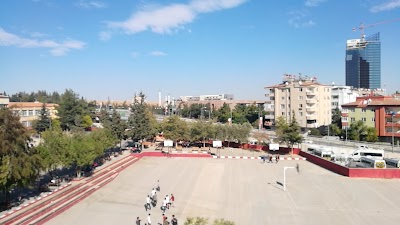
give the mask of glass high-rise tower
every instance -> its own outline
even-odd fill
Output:
[[[352,86],[356,88],[360,88],[375,89],[381,88],[381,46],[380,42],[379,33],[377,33],[367,38],[347,40],[346,53],[346,86]]]

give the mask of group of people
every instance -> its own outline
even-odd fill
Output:
[[[165,215],[166,210],[173,206],[173,205],[175,198],[173,194],[170,195],[166,195],[164,199],[163,200],[162,206],[160,207],[163,212],[162,217],[162,221],[164,222],[160,225],[169,225],[169,224],[173,225],[177,225],[178,221],[175,217],[175,215],[172,215],[172,218],[170,223]],[[151,193],[146,197],[145,210],[151,210],[152,205],[154,209],[155,206],[156,208],[157,202],[157,192],[160,192],[160,189],[159,180],[157,181],[157,185],[156,187],[152,189]],[[151,225],[151,214],[149,213],[147,217],[147,223],[144,224],[146,225]],[[141,221],[139,217],[137,217],[136,221],[136,225],[140,225]]]
[[[266,156],[262,157],[263,163],[265,163],[268,158],[268,163],[273,163],[273,158],[275,158],[276,163],[278,163],[280,158],[280,155],[278,154],[274,155],[270,154],[269,155],[265,157]]]

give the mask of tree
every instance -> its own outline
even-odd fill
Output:
[[[311,128],[310,131],[310,133],[309,134],[313,136],[321,136],[321,134],[319,130],[320,129],[315,128]]]
[[[46,104],[44,103],[43,102],[42,107],[40,113],[39,118],[34,124],[33,122],[33,127],[36,131],[40,133],[50,128],[51,124],[51,118],[49,118],[47,109],[46,108]]]
[[[51,176],[51,172],[60,166],[65,166],[69,163],[66,159],[67,154],[68,136],[62,133],[61,129],[58,127],[54,127],[51,129],[47,130],[42,133],[42,141],[37,148],[38,152],[42,159],[42,167],[45,171],[49,171]]]
[[[170,139],[176,141],[183,140],[187,140],[189,137],[189,128],[187,122],[181,120],[178,116],[174,115],[165,118],[161,125],[163,134],[165,138]],[[197,137],[201,135],[202,135],[200,131],[200,133]]]
[[[81,124],[79,125],[85,129],[87,129],[91,127],[93,123],[92,119],[90,115],[85,115],[82,117]]]
[[[267,133],[261,131],[257,131],[253,133],[253,138],[255,138],[256,139],[258,144],[264,143],[268,143],[267,142],[269,139],[269,137]]]
[[[119,113],[114,109],[113,112],[111,119],[111,128],[110,126],[111,132],[115,138],[119,140],[120,144],[120,149],[122,146],[122,140],[124,137],[126,127],[127,129],[127,125],[123,120],[122,122],[121,117]]]
[[[300,127],[297,122],[296,120],[294,110],[292,113],[292,119],[289,125],[283,117],[279,117],[277,121],[276,131],[276,135],[277,135],[279,143],[285,143],[290,149],[291,147],[291,154],[293,154],[293,146],[296,144],[301,143],[303,139],[300,133]]]
[[[61,123],[61,126],[63,130],[69,130],[73,128],[74,127],[78,127],[82,124],[80,124],[82,121],[82,116],[90,114],[87,104],[83,99],[79,99],[79,96],[71,90],[67,89],[61,97],[61,99],[58,109],[57,107],[59,119]]]
[[[226,123],[231,116],[231,110],[228,104],[226,103],[225,102],[221,108],[220,108],[215,112],[215,116],[216,116],[218,121],[222,123]]]
[[[188,217],[185,222],[184,225],[207,225],[209,220],[207,219],[209,218],[199,217]],[[235,225],[235,223],[231,221],[223,219],[215,219],[212,224],[213,225]]]
[[[360,120],[353,123],[351,123],[348,133],[348,137],[350,140],[354,140],[359,141],[361,140],[361,136],[366,134],[367,130],[367,126],[365,125],[363,121]]]
[[[128,120],[128,127],[130,128],[129,135],[133,140],[144,140],[149,138],[153,138],[157,132],[153,122],[151,122],[155,120],[154,117],[146,105],[145,100],[146,97],[141,91],[137,97],[135,93],[134,102],[131,108],[132,108],[132,112]]]
[[[329,127],[330,131],[330,135],[333,136],[337,136],[341,135],[342,130],[336,125],[338,124],[331,124]]]
[[[21,187],[26,186],[37,178],[41,165],[41,159],[35,148],[28,144],[30,139],[27,131],[19,121],[19,116],[14,115],[11,110],[5,108],[0,110],[0,188],[8,201],[9,196],[9,190],[14,187],[19,186]]]
[[[342,128],[341,119],[341,112],[337,106],[333,111],[332,109],[332,125],[335,124],[339,129]]]

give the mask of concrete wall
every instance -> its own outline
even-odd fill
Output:
[[[307,161],[311,162],[319,166],[338,174],[349,177],[354,178],[383,178],[387,179],[396,178],[400,178],[400,169],[377,169],[355,168],[348,168],[326,160],[314,155],[308,153],[303,151],[298,154],[301,156],[307,158]]]

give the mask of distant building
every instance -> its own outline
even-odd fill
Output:
[[[20,121],[23,125],[23,126],[27,128],[31,128],[32,126],[32,122],[39,119],[40,114],[43,104],[44,103],[39,102],[35,101],[37,102],[11,102],[8,104],[8,108],[10,108],[14,113],[15,114],[20,116]],[[52,119],[58,118],[57,113],[57,109],[55,109],[59,106],[56,104],[46,103],[45,105],[48,116]]]
[[[212,111],[214,110],[218,110],[220,108],[225,104],[227,104],[232,110],[234,109],[236,105],[240,105],[249,106],[254,104],[261,108],[262,109],[264,109],[265,101],[261,100],[194,100],[192,101],[177,101],[176,103],[177,107],[181,108],[185,105],[189,106],[193,104],[201,104],[205,105],[205,106],[209,104]]]
[[[264,87],[269,92],[266,94],[267,100],[265,109],[267,113],[264,125],[269,126],[274,126],[277,118],[282,116],[287,122],[290,122],[292,118],[292,113],[294,112],[297,121],[302,128],[315,128],[323,125],[327,125],[331,123],[331,86],[318,83],[315,78],[299,76],[297,79],[295,75],[284,74],[283,82],[280,84]]]
[[[347,40],[346,49],[346,86],[351,86],[355,88],[377,89],[381,87],[381,45],[380,41],[379,32],[367,38]]]
[[[1,94],[0,95],[0,109],[3,108],[7,107],[9,103],[9,96],[8,96]]]
[[[400,100],[395,98],[392,96],[362,96],[364,97],[359,97],[353,102],[342,105],[342,129],[348,129],[352,123],[360,120],[364,122],[369,127],[375,127],[381,140],[389,140],[392,135],[395,137],[400,137]]]
[[[331,102],[332,110],[336,109],[337,107],[340,111],[342,109],[342,105],[347,103],[354,102],[359,95],[360,97],[360,94],[356,90],[349,86],[332,86],[331,89]]]
[[[218,95],[209,95],[191,96],[182,96],[181,95],[180,100],[184,102],[187,101],[203,101],[220,100],[234,100],[234,98],[233,94],[220,94]]]

